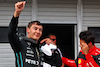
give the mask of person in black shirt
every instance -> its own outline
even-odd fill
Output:
[[[9,25],[8,34],[8,38],[12,48],[14,50],[15,56],[16,60],[15,58],[16,63],[16,67],[43,67],[43,63],[44,61],[42,55],[43,52],[42,52],[40,48],[41,48],[42,44],[40,44],[39,40],[42,35],[43,28],[42,24],[38,21],[33,21],[28,24],[27,33],[28,33],[27,37],[23,36],[19,36],[17,31],[16,28],[17,30],[18,21],[21,11],[24,9],[26,1],[21,1],[23,2],[17,2],[15,5],[15,10],[13,18],[12,18],[10,23]],[[47,41],[53,44],[53,42],[49,40],[45,40]]]
[[[46,38],[51,40],[54,44],[53,45],[49,44],[47,45],[52,46],[51,51],[52,55],[53,54],[52,58],[53,56],[55,59],[55,55],[54,51],[56,50],[59,55],[59,57],[56,57],[59,59],[62,58],[62,52],[61,51],[56,44],[57,44],[56,41],[57,43],[57,39],[55,35],[56,34],[51,33],[47,36],[46,37]],[[58,67],[55,65],[53,65],[47,62],[45,62],[43,66],[46,67]],[[64,67],[64,63],[63,62],[61,67]],[[60,60],[56,61],[58,62]],[[61,64],[61,62],[59,63],[60,64]],[[55,63],[54,61],[53,63]],[[50,41],[49,42],[50,44]],[[48,49],[48,48],[47,47],[47,49]],[[47,59],[47,61],[48,61],[48,60]],[[57,63],[57,64],[58,64],[58,63]]]

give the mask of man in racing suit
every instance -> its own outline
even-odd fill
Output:
[[[22,10],[24,9],[26,1],[22,1],[24,2],[17,2],[15,5],[15,10],[14,15],[10,23],[8,31],[8,35],[9,41],[13,50],[14,50],[15,56],[16,60],[15,58],[16,63],[16,67],[43,67],[43,61],[46,61],[42,59],[44,59],[42,56],[43,53],[40,48],[41,48],[41,43],[40,45],[39,40],[42,35],[43,27],[39,21],[33,21],[28,24],[27,33],[28,33],[27,37],[21,36],[19,36],[16,30],[17,29],[18,21],[19,16]],[[55,53],[55,57],[58,57],[59,59],[57,60],[54,59],[53,61],[52,58],[50,58],[52,63],[53,62],[55,61],[55,64],[57,64],[58,67],[62,66],[61,65],[60,63],[60,65],[57,63],[56,62],[61,58],[59,58],[59,54]],[[53,44],[53,42],[49,39],[45,39],[50,45],[50,43]]]
[[[62,57],[63,64],[64,62],[67,66],[72,67],[100,67],[100,49],[95,46],[94,43],[95,38],[93,34],[94,33],[92,33],[89,31],[85,31],[81,32],[79,36],[80,38],[80,45],[81,49],[78,56],[76,60],[72,60],[64,57]]]

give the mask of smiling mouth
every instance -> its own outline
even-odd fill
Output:
[[[39,35],[36,35],[36,37],[39,37]]]

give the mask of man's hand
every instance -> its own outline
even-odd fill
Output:
[[[89,48],[87,44],[85,43],[81,43],[81,45],[80,46],[85,55],[89,53]]]
[[[26,1],[21,1],[23,2],[18,2],[15,4],[15,8],[14,17],[19,17],[20,14],[23,9],[24,9]]]
[[[56,45],[55,42],[54,44],[50,38],[46,38],[44,39],[39,43],[43,43],[44,42],[48,44],[49,46],[50,43],[54,45]]]

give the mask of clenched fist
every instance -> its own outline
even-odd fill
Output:
[[[24,9],[26,1],[21,1],[23,2],[18,2],[15,4],[15,8],[14,17],[18,17],[23,9]]]

